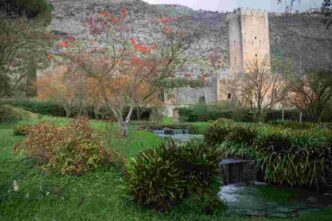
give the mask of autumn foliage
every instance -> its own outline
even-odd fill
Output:
[[[78,175],[98,167],[105,163],[110,163],[112,158],[110,153],[103,148],[99,138],[88,125],[88,120],[83,118],[72,121],[67,127],[58,127],[51,123],[45,122],[38,125],[32,126],[29,127],[29,132],[26,140],[16,145],[15,150],[16,153],[25,152],[30,156],[38,160],[44,170],[51,173],[71,174]]]
[[[139,38],[129,35],[130,27],[125,27],[129,12],[125,9],[121,9],[116,15],[106,11],[100,12],[98,16],[87,19],[84,24],[90,38],[80,40],[66,39],[57,44],[61,49],[61,55],[67,63],[67,67],[61,66],[54,70],[52,75],[41,78],[37,83],[40,90],[40,98],[50,98],[64,104],[79,104],[80,107],[92,104],[97,113],[103,107],[112,113],[118,121],[123,136],[127,136],[129,123],[135,107],[149,107],[162,105],[160,98],[166,86],[162,83],[167,79],[174,78],[174,70],[183,64],[181,57],[190,46],[192,42],[192,37],[182,31],[176,32],[171,23],[175,19],[163,18],[159,19],[160,31],[166,37],[159,43],[153,41],[147,44],[142,44]],[[129,109],[128,113],[124,113]]]
[[[63,106],[66,112],[67,117],[69,117],[71,113],[75,103],[76,97],[73,85],[68,81],[66,81],[66,75],[68,72],[68,68],[62,65],[55,68],[51,71],[45,73],[37,80],[36,85],[38,89],[38,99],[43,100],[47,100],[52,101]]]

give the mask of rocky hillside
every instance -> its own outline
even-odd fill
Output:
[[[133,30],[132,35],[136,37],[143,42],[151,42],[152,39],[160,38],[161,34],[155,31],[155,21],[161,17],[176,17],[179,25],[188,31],[197,31],[205,33],[201,39],[187,52],[192,62],[186,66],[186,71],[192,72],[197,75],[206,74],[210,75],[215,73],[206,66],[209,55],[214,52],[220,53],[227,66],[228,60],[228,33],[226,21],[227,14],[208,11],[195,11],[187,7],[176,5],[151,5],[139,0],[50,0],[54,8],[51,28],[60,33],[64,32],[77,37],[84,35],[83,20],[101,11],[106,10],[112,13],[123,7],[128,9],[131,23],[129,24]],[[320,68],[332,66],[332,27],[328,31],[321,22],[322,18],[318,15],[311,15],[300,14],[291,16],[269,15],[271,50],[273,55],[289,60],[293,61],[296,67],[300,67],[300,62],[302,65],[302,70],[313,68]]]

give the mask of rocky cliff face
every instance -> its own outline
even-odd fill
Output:
[[[197,31],[205,33],[201,39],[188,52],[191,62],[185,67],[186,71],[193,72],[197,75],[205,74],[212,75],[216,73],[207,67],[208,59],[209,55],[214,52],[218,52],[223,58],[227,67],[228,61],[228,30],[226,20],[228,14],[208,11],[195,11],[187,7],[176,5],[151,5],[139,0],[50,0],[54,7],[53,18],[51,25],[52,29],[59,32],[65,32],[78,37],[84,35],[83,20],[104,10],[108,10],[112,13],[123,7],[128,9],[131,23],[129,24],[133,31],[132,35],[136,37],[143,42],[151,42],[151,40],[162,37],[160,33],[154,31],[155,21],[161,17],[176,17],[180,26],[188,31]],[[327,68],[332,66],[332,27],[328,31],[321,21],[322,18],[318,15],[311,15],[299,14],[285,17],[284,15],[269,15],[271,52],[272,56],[279,57],[284,59],[293,61],[295,68],[300,69],[300,63],[302,70],[313,68]]]

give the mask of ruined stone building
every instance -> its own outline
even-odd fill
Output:
[[[166,100],[167,108],[167,114],[172,117],[173,113],[173,108],[200,103],[214,103],[231,99],[235,96],[237,96],[237,91],[232,91],[230,85],[225,84],[224,79],[231,79],[248,72],[248,70],[255,62],[259,64],[264,64],[265,68],[271,70],[271,65],[269,27],[268,13],[265,11],[256,9],[240,8],[227,16],[229,47],[229,61],[228,68],[221,70],[218,76],[215,76],[208,80],[204,87],[200,88],[192,88],[188,87],[175,89],[168,97],[170,98]]]
[[[72,36],[79,39],[87,36],[82,21],[94,16],[105,10],[114,15],[123,7],[128,9],[129,14],[127,27],[131,30],[131,37],[135,37],[141,44],[162,41],[163,35],[155,28],[161,18],[176,18],[176,25],[184,29],[189,33],[197,32],[206,34],[194,44],[186,52],[187,63],[176,72],[179,77],[186,77],[187,73],[197,79],[202,76],[206,77],[206,85],[201,88],[179,88],[174,91],[167,101],[169,115],[175,107],[200,103],[214,103],[222,100],[235,98],[236,93],[221,85],[223,80],[245,72],[252,59],[259,61],[264,61],[273,68],[275,59],[281,59],[285,61],[290,61],[300,74],[309,69],[319,68],[326,69],[331,68],[332,60],[332,28],[326,29],[326,25],[322,23],[323,15],[316,13],[302,13],[280,14],[263,12],[258,10],[240,9],[232,13],[200,10],[196,10],[180,5],[166,5],[162,4],[152,5],[139,0],[50,0],[54,9],[50,29],[57,33]],[[223,64],[216,69],[209,64],[209,56],[215,52],[222,58]]]

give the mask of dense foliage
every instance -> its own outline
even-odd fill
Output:
[[[2,104],[8,104],[15,107],[18,107],[31,112],[45,115],[65,117],[66,113],[62,105],[47,101],[40,101],[24,99],[19,100],[10,100],[2,101]],[[97,116],[94,111],[92,106],[88,106],[83,113],[91,118],[100,119],[108,118],[109,119],[113,119],[114,117],[112,113],[108,112],[103,107]],[[152,108],[142,108],[144,107],[137,108],[133,109],[132,120],[148,120],[152,111]],[[79,111],[76,107],[72,111],[70,116],[73,117],[79,116]],[[127,107],[125,113],[126,113],[130,110]]]
[[[30,126],[28,135],[26,140],[16,145],[15,152],[25,152],[30,157],[37,159],[42,166],[43,169],[51,173],[72,174],[80,175],[85,172],[96,168],[103,164],[111,161],[111,154],[103,148],[99,138],[93,132],[91,128],[90,128],[86,119],[73,120],[67,127],[57,127],[50,123],[45,122],[34,126]]]
[[[52,14],[52,7],[48,0],[3,0],[2,4],[4,5],[3,9],[8,16],[25,16],[29,18],[37,18],[45,20],[47,23],[50,22]]]
[[[26,111],[16,108],[13,107],[9,105],[0,105],[0,123],[7,122],[16,122],[23,119],[29,118],[30,113],[29,113]]]
[[[30,127],[30,125],[24,124],[17,124],[13,129],[13,135],[16,136],[24,136],[28,135]]]
[[[299,123],[288,123],[271,125],[263,124],[239,124],[226,120],[218,120],[209,127],[205,135],[206,142],[212,145],[216,144],[220,146],[224,156],[229,157],[236,157],[256,160],[258,167],[262,169],[266,180],[273,183],[286,184],[293,186],[301,186],[320,187],[324,186],[327,177],[328,169],[331,165],[332,159],[332,131],[327,128],[328,124],[322,125],[306,123],[301,126]]]
[[[179,108],[177,109],[179,113],[180,121],[188,122],[207,121],[216,120],[220,118],[232,119],[240,121],[252,121],[253,119],[252,115],[248,109],[237,109],[234,107],[229,107],[221,105],[193,105],[195,106],[185,107]]]
[[[168,211],[172,209],[191,194],[195,193],[200,194],[206,193],[211,185],[219,180],[219,169],[218,164],[220,160],[220,155],[217,148],[208,146],[205,143],[193,141],[188,143],[183,146],[179,146],[172,142],[167,145],[163,144],[159,149],[151,149],[143,152],[130,162],[127,167],[127,181],[129,194],[133,197],[135,202],[141,206],[155,209],[161,211]]]
[[[44,69],[48,64],[47,55],[51,42],[51,36],[46,27],[36,21],[31,21],[24,18],[9,19],[0,15],[0,80],[1,80],[0,87],[0,96],[9,96],[15,94],[25,93],[28,96],[32,96],[36,94],[33,83],[37,78],[37,69]]]
[[[254,113],[251,109],[247,108],[233,107],[229,107],[222,104],[218,104],[214,105],[195,105],[188,107],[182,107],[177,109],[179,113],[180,121],[187,122],[209,121],[213,121],[221,118],[230,119],[237,121],[248,122],[253,122],[255,119]],[[294,109],[290,109],[284,110],[284,114],[281,110],[271,110],[264,111],[262,118],[263,121],[266,122],[282,120],[283,113],[284,115],[284,120],[289,121],[300,121],[300,111]],[[332,114],[328,110],[322,113],[321,121],[332,121]],[[309,114],[303,113],[302,117],[302,121],[312,121],[312,118]]]

